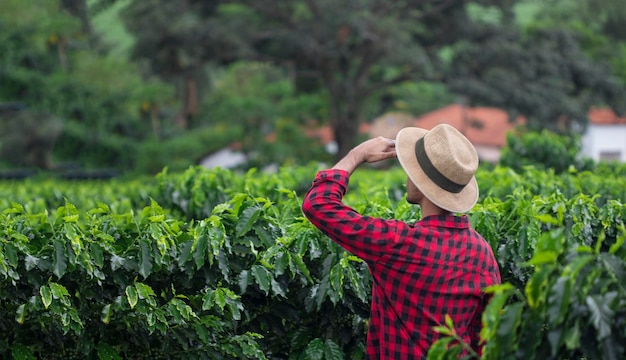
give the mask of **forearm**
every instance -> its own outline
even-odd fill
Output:
[[[363,162],[354,151],[350,151],[350,152],[335,164],[331,169],[339,170],[343,170],[351,174],[355,171],[358,166]]]
[[[384,220],[380,219],[365,218],[356,211],[343,203],[342,199],[347,191],[349,180],[347,170],[339,169],[319,171],[314,180],[312,186],[304,197],[302,207],[303,213],[311,223],[335,242],[353,254],[365,260],[375,261],[383,252],[388,236],[393,236],[396,230],[387,230],[388,225]],[[370,226],[377,230],[372,232]]]
[[[364,162],[372,163],[387,159],[396,157],[395,146],[395,141],[391,139],[387,139],[383,137],[378,137],[365,141],[354,148],[338,162],[334,165],[332,169],[343,170],[351,174],[356,170],[356,168]]]

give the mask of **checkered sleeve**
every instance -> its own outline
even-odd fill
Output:
[[[349,181],[349,174],[342,170],[326,170],[318,172],[311,187],[304,198],[302,208],[304,214],[313,224],[334,241],[353,254],[367,261],[375,261],[382,254],[388,240],[393,238],[395,229],[390,228],[394,224],[384,220],[361,215],[356,211],[343,203],[342,200],[347,190]]]

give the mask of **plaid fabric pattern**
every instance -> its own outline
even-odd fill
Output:
[[[367,263],[372,277],[371,316],[367,339],[367,359],[424,359],[432,343],[438,339],[438,334],[432,331],[432,326],[444,325],[444,316],[449,313],[459,334],[476,348],[478,344],[482,310],[488,301],[481,289],[501,282],[498,266],[488,243],[470,227],[468,216],[429,216],[414,224],[364,216],[342,203],[342,199],[348,188],[349,174],[341,170],[325,170],[318,173],[303,201],[302,211],[312,223],[334,241]]]

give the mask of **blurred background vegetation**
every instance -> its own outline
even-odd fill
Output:
[[[525,115],[529,130],[576,139],[585,128],[590,106],[609,106],[622,115],[626,107],[626,9],[620,0],[454,0],[417,2],[396,0],[335,1],[331,0],[5,0],[0,3],[0,166],[3,170],[45,172],[98,171],[102,174],[155,174],[166,166],[173,171],[184,170],[207,155],[230,146],[244,152],[251,159],[247,166],[261,167],[270,164],[305,164],[313,160],[330,161],[345,154],[359,139],[359,126],[389,111],[399,111],[419,115],[453,102],[500,107],[514,116]],[[331,127],[338,146],[336,154],[327,152],[318,138],[305,135],[324,124]],[[528,134],[525,141],[512,138],[502,160],[522,166],[528,162],[512,153],[526,143],[537,144]],[[538,135],[542,146],[551,146],[550,137]],[[566,147],[576,146],[576,141],[568,141]]]

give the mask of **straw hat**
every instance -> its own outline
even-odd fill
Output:
[[[439,124],[429,131],[421,128],[407,127],[400,130],[396,137],[396,151],[398,160],[409,178],[422,193],[426,197],[436,205],[443,209],[453,212],[461,213],[469,211],[476,203],[478,198],[478,187],[474,175],[478,167],[479,161],[476,149],[466,137],[453,127],[447,124]]]

